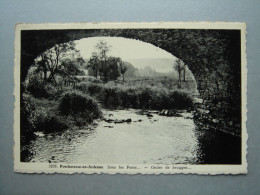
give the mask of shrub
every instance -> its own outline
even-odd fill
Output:
[[[101,100],[106,107],[116,107],[121,105],[120,98],[120,94],[118,88],[114,87],[111,87],[107,86],[109,87],[105,87],[102,89],[102,93]]]
[[[45,82],[43,80],[39,79],[32,79],[27,83],[26,87],[25,85],[27,91],[33,95],[34,97],[39,98],[47,98],[51,99],[56,97],[58,93],[58,88],[52,85],[54,84]]]
[[[45,109],[47,108],[40,107],[36,110],[34,118],[34,127],[37,131],[50,132],[55,132],[63,130],[68,128],[68,125],[65,119],[61,117],[60,117],[50,110]]]
[[[142,109],[150,108],[152,104],[151,99],[152,99],[153,91],[152,92],[151,88],[145,87],[139,87],[139,89],[138,89],[136,94],[137,96],[137,102],[138,108],[144,108]]]
[[[55,112],[55,102],[49,100],[43,99],[37,99],[28,94],[23,94],[22,98],[21,113],[21,131],[22,135],[26,135],[25,137],[29,135],[31,135],[36,131],[51,132],[60,131],[65,129],[68,128],[68,122],[63,118],[59,116]]]
[[[34,97],[40,98],[44,98],[48,97],[49,94],[48,93],[45,88],[44,83],[42,80],[34,79],[33,79],[29,81],[26,87],[26,90],[31,93]]]
[[[175,108],[176,109],[183,109],[192,108],[193,106],[193,101],[192,99],[187,93],[179,91],[173,91],[169,93],[169,97],[171,100],[171,106]]]
[[[162,86],[161,83],[153,86],[149,85],[142,80],[141,82],[124,83],[116,82],[109,82],[105,84],[99,84],[87,82],[78,84],[78,89],[96,98],[101,101],[104,106],[110,108],[116,108],[120,107],[127,108],[153,109],[187,109],[193,107],[193,101],[190,95],[186,92],[178,90],[170,90]],[[149,80],[150,84],[153,82]]]
[[[100,84],[88,82],[80,82],[82,83],[78,83],[76,86],[76,90],[77,88],[78,90],[88,94],[90,95],[94,95],[100,93],[102,89],[102,86]]]
[[[61,97],[60,101],[59,106],[60,113],[63,115],[72,117],[75,121],[77,124],[80,120],[81,121],[82,125],[88,122],[92,122],[95,119],[100,118],[102,114],[97,103],[91,98],[88,96],[76,91],[73,92],[66,93]]]

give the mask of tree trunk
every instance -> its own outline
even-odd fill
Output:
[[[186,82],[185,75],[185,73],[186,71],[184,66],[183,73],[183,81]]]
[[[179,84],[181,84],[181,72],[179,72]]]

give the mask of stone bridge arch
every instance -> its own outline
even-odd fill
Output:
[[[134,39],[149,43],[161,48],[184,61],[192,72],[196,80],[198,89],[202,103],[197,105],[195,116],[196,123],[202,128],[208,129],[212,128],[216,129],[240,136],[241,132],[241,63],[240,30],[223,30],[189,29],[93,29],[89,30],[23,30],[21,33],[21,83],[25,79],[28,69],[39,54],[59,43],[77,40],[84,38],[102,36],[121,37]]]

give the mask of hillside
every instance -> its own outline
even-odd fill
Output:
[[[174,61],[173,57],[172,59],[168,58],[153,58],[155,59],[149,58],[145,58],[141,59],[131,59],[125,60],[132,64],[135,68],[142,69],[144,69],[146,67],[150,67],[154,70],[158,72],[165,73],[169,72],[169,71],[173,70]]]

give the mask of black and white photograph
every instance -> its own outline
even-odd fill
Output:
[[[123,23],[77,24],[17,24],[16,29],[15,62],[15,91],[14,156],[15,171],[32,173],[36,172],[85,173],[164,174],[185,173],[212,174],[229,173],[235,174],[247,172],[246,151],[246,67],[245,44],[245,23],[165,23]]]

